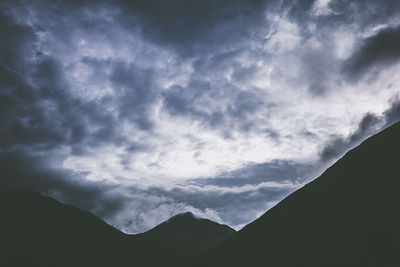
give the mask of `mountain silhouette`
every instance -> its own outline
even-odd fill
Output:
[[[400,123],[397,123],[365,141],[359,146],[350,151],[319,177],[290,195],[259,218],[196,259],[194,266],[247,266],[268,266],[275,267],[298,266],[364,266],[400,266],[400,147]]]
[[[178,215],[147,232],[136,235],[128,235],[110,226],[92,214],[33,192],[14,192],[0,192],[0,210],[1,214],[0,227],[0,266],[159,266],[174,266],[186,260],[191,256],[210,248],[223,239],[236,231],[225,225],[221,225],[205,219],[196,218],[190,213]]]
[[[62,204],[50,198],[31,192],[0,192],[0,208],[1,212],[0,229],[1,236],[0,243],[1,249],[0,266],[106,266],[112,263],[114,258],[121,258],[120,250],[127,238],[123,233],[103,222],[90,213],[81,211],[74,207]]]
[[[139,235],[142,239],[148,242],[154,243],[166,246],[170,248],[175,248],[188,259],[192,256],[211,248],[218,243],[236,232],[235,230],[226,225],[222,225],[207,219],[197,218],[190,212],[186,212],[175,216],[144,233]]]

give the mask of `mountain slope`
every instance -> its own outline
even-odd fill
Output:
[[[174,248],[180,251],[181,255],[190,256],[197,254],[202,251],[209,249],[218,243],[236,232],[235,230],[226,225],[222,225],[207,219],[197,218],[191,212],[187,212],[175,216],[146,232],[139,235],[142,239],[150,242],[159,244]]]
[[[176,216],[145,233],[136,235],[128,235],[110,226],[90,213],[82,211],[74,207],[62,204],[52,199],[33,192],[0,192],[0,266],[126,266],[173,266],[185,260],[190,256],[200,253],[213,246],[222,239],[230,235],[235,231],[227,226],[221,225],[208,220],[196,218],[190,213]]]
[[[0,260],[0,266],[109,266],[116,257],[122,262],[121,250],[127,240],[128,236],[103,222],[90,213],[81,211],[71,206],[64,205],[50,198],[31,192],[0,192],[0,210],[1,214],[0,229],[0,246],[2,254]]]
[[[400,192],[400,169],[399,165],[400,147],[400,122],[365,141],[358,147],[350,151],[319,177],[286,198],[255,221],[219,244],[216,248],[198,258],[195,265],[204,266],[325,266],[400,266]]]

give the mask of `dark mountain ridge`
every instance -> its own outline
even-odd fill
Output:
[[[33,192],[0,192],[0,210],[2,218],[0,222],[1,244],[2,257],[0,257],[0,266],[81,266],[85,265],[92,266],[96,265],[105,266],[112,263],[112,258],[121,256],[119,250],[123,245],[116,247],[111,244],[121,244],[127,241],[126,237],[121,232],[95,217],[92,213],[84,212],[71,206],[64,205],[52,199]]]
[[[400,266],[400,199],[400,171],[399,167],[400,145],[400,123],[397,123],[365,141],[359,146],[350,151],[319,177],[290,195],[258,219],[246,226],[236,234],[224,240],[213,249],[195,260],[194,266],[274,266]]]
[[[188,258],[209,248],[236,231],[227,226],[218,224],[209,220],[197,218],[188,213],[176,216],[147,232],[136,235],[128,235],[112,227],[92,214],[62,203],[38,193],[9,191],[0,193],[0,210],[1,214],[0,227],[0,266],[161,266],[173,266],[180,263]]]
[[[227,237],[235,233],[236,231],[228,226],[219,224],[210,220],[196,217],[190,212],[186,212],[175,216],[146,232],[138,235],[145,240],[163,245],[180,249],[182,253],[189,257],[212,247]]]

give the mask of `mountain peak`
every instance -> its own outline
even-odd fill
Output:
[[[171,216],[171,220],[173,218],[184,217],[193,218],[196,216],[191,212],[190,211],[186,212],[180,213],[172,217]]]
[[[236,232],[235,230],[226,225],[219,224],[208,219],[198,217],[191,212],[183,212],[172,217],[168,220],[158,225],[152,229],[140,235],[143,239],[171,247],[175,247],[180,251],[184,250],[188,254],[192,254],[210,248],[224,239]]]
[[[202,218],[200,218],[194,215],[192,212],[188,211],[189,212],[185,212],[177,214],[172,217],[165,222],[173,222],[183,220],[202,220]]]

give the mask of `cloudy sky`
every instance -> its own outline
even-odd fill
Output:
[[[393,0],[250,0],[192,0],[12,1],[0,0],[0,189],[26,190],[37,191],[92,212],[123,231],[133,233],[145,231],[175,214],[187,211],[239,229],[308,181],[314,178],[347,151],[369,136],[400,119],[400,2]]]

